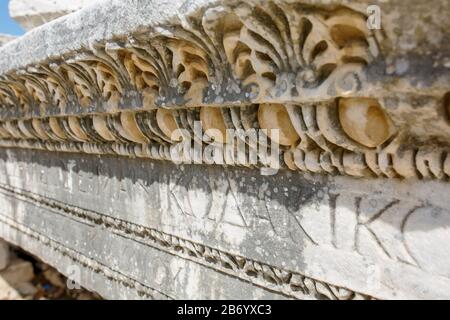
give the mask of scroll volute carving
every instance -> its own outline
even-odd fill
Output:
[[[42,83],[38,79],[40,78],[32,76],[27,76],[24,81],[24,85],[34,102],[39,106],[41,114],[45,114],[46,110],[51,104],[52,100],[50,94],[47,87]]]
[[[139,56],[133,52],[125,51],[121,54],[123,54],[123,62],[126,69],[128,73],[132,83],[138,91],[142,93],[143,97],[143,106],[147,109],[154,108],[154,103],[159,93],[160,85],[156,68],[150,62]]]
[[[19,105],[20,108],[24,111],[29,111],[31,106],[32,106],[33,97],[32,97],[23,83],[19,81],[10,81],[8,85],[8,88],[9,96],[16,106]]]
[[[58,107],[61,113],[65,113],[65,112],[67,105],[67,96],[60,82],[56,79],[51,77],[47,77],[45,81],[47,85],[50,96],[51,96],[53,105]]]
[[[311,89],[317,87],[333,74],[340,66],[347,64],[363,65],[369,63],[377,53],[376,44],[366,28],[364,16],[343,9],[332,13],[319,10],[306,9],[299,6],[284,4],[279,6],[269,2],[268,7],[251,6],[247,4],[241,4],[233,9],[233,13],[225,16],[228,22],[223,22],[223,46],[228,61],[231,65],[235,76],[243,81],[243,85],[257,84],[257,100],[270,97],[287,97],[300,94],[305,89]],[[296,79],[291,79],[294,73]]]
[[[101,62],[97,62],[94,68],[96,74],[96,78],[97,84],[103,97],[107,102],[108,111],[118,110],[120,102],[121,96],[123,94],[122,89],[116,76],[114,72],[110,67],[105,64]]]
[[[224,23],[223,27],[224,31],[223,41],[223,45],[226,57],[234,75],[238,79],[242,80],[244,86],[256,84],[258,88],[253,88],[256,101],[265,96],[267,91],[274,85],[274,77],[275,67],[272,61],[265,53],[256,51],[250,48],[249,43],[244,40],[249,39],[249,31],[235,14],[229,14],[224,17]]]
[[[82,72],[78,67],[68,64],[62,66],[60,71],[66,80],[70,83],[74,93],[77,97],[78,102],[81,107],[86,108],[91,104],[96,96],[94,86],[91,79],[91,82],[88,74]]]
[[[367,27],[366,22],[366,17],[359,13],[344,9],[340,9],[333,13],[330,17],[326,19],[326,24],[329,29],[329,35],[334,44],[339,51],[339,61],[342,63],[348,63],[353,62],[366,64],[372,61],[378,54],[377,44],[374,36]]]
[[[37,65],[28,67],[27,70],[28,76],[25,78],[32,80],[32,82],[39,86],[38,91],[41,95],[45,95],[45,101],[43,101],[41,97],[39,102],[47,104],[49,110],[51,114],[59,113],[65,115],[68,102],[68,91],[70,91],[67,86],[66,80],[60,76],[57,71],[53,70],[52,68],[58,69],[56,63],[49,66],[39,64]]]
[[[74,60],[69,60],[67,65],[64,66],[64,70],[69,80],[73,83],[75,92],[79,99],[81,105],[85,108],[96,102],[96,101],[100,96],[104,102],[108,111],[118,110],[123,92],[123,88],[114,69],[94,56],[87,54],[85,54]]]
[[[14,97],[13,99],[12,93],[10,87],[7,86],[3,87],[0,83],[0,107],[6,109],[11,109],[15,107],[16,106],[15,99]]]
[[[172,66],[174,75],[178,81],[179,89],[184,96],[187,104],[192,105],[201,104],[203,99],[203,91],[208,85],[209,73],[209,69],[207,61],[207,55],[205,51],[186,41],[176,40],[168,40],[167,45],[172,52]]]

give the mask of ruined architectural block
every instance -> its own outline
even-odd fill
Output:
[[[0,34],[0,47],[9,42],[15,39],[15,37],[11,35],[4,34]]]
[[[14,19],[23,27],[27,30],[30,30],[65,15],[78,10],[94,2],[93,0],[9,0],[9,10],[10,16]]]
[[[263,0],[219,0],[173,1],[116,0],[99,2],[34,30],[0,50],[0,237],[35,254],[81,285],[108,298],[181,299],[450,299],[450,207],[448,203],[450,166],[450,1],[383,1],[375,6],[369,1]]]

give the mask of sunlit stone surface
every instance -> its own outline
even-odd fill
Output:
[[[70,9],[51,6],[48,12],[76,12],[45,24],[0,49],[0,237],[40,257],[87,288],[107,298],[177,299],[404,299],[450,299],[450,207],[448,202],[450,169],[450,26],[448,1],[384,1],[375,9],[370,1],[276,1],[180,1],[113,0],[96,2],[86,7],[75,1]],[[31,2],[15,0],[10,4],[17,20],[29,20],[28,29],[41,24],[23,9]],[[36,2],[36,13],[46,10],[43,0]]]
[[[49,22],[55,19],[80,9],[94,2],[96,0],[9,0],[9,10],[10,16],[23,26],[26,30],[30,30],[36,27]]]

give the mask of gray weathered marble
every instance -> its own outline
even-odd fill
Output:
[[[92,0],[9,0],[9,10],[10,16],[23,26],[27,31],[65,15],[78,10],[92,3]]]
[[[73,13],[47,23],[0,48],[0,236],[47,261],[75,281],[107,298],[201,299],[223,298],[238,299],[446,299],[450,298],[450,208],[448,203],[450,170],[450,1],[380,1],[380,29],[369,27],[373,10],[369,0],[250,0],[173,0],[167,1],[115,0],[96,2]],[[248,135],[236,137],[240,145],[232,145],[223,132],[245,130]],[[190,151],[179,152],[182,131]],[[216,149],[231,157],[210,157],[207,152]],[[275,155],[273,164],[260,152],[268,149]]]
[[[353,298],[354,292],[362,292],[376,298],[449,298],[448,252],[443,244],[447,242],[450,221],[446,198],[450,188],[441,182],[371,180],[367,181],[341,177],[302,176],[296,173],[284,172],[272,177],[262,177],[251,170],[200,166],[176,166],[165,163],[107,157],[67,155],[62,154],[56,159],[48,153],[11,150],[2,155],[0,162],[1,178],[0,192],[1,214],[0,234],[8,240],[38,255],[67,274],[73,264],[82,268],[81,283],[107,297],[131,298],[136,296],[136,289],[118,290],[121,286],[118,279],[143,289],[149,296],[179,298],[267,298],[284,297],[307,298],[330,297]],[[115,280],[111,282],[100,280],[111,274]]]

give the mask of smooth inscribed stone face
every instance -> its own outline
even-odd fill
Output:
[[[373,148],[378,146],[387,140],[390,136],[390,131],[388,118],[376,100],[367,98],[344,98],[339,100],[339,117],[341,125],[347,135],[357,142],[367,147]]]
[[[446,244],[450,243],[450,213],[442,209],[429,207],[416,209],[407,219],[404,225],[404,235],[405,243],[411,254],[420,266],[424,269],[430,272],[440,274],[446,277],[450,277],[450,252]]]

